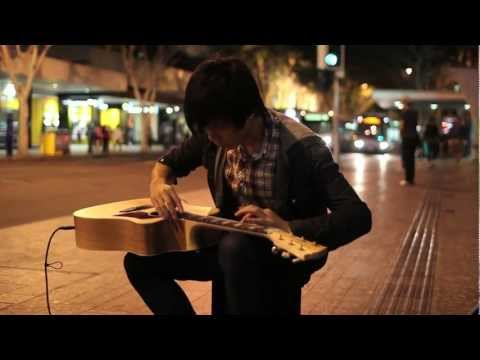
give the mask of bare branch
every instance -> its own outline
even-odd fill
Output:
[[[127,73],[127,77],[132,86],[134,93],[136,99],[141,102],[142,100],[142,95],[140,92],[136,76],[134,73],[134,53],[135,45],[129,45],[127,46],[122,46],[122,56],[125,69]]]
[[[28,51],[31,53],[30,55],[29,70],[28,68],[27,78],[24,89],[23,89],[27,94],[31,89],[35,72],[36,65],[38,56],[38,45],[34,45],[30,47],[29,47]]]
[[[16,89],[17,89],[18,85],[15,68],[13,62],[11,53],[10,53],[8,45],[1,45],[1,50],[2,56],[1,58],[4,65],[6,71],[9,77]]]
[[[48,51],[52,46],[53,45],[46,45],[42,50],[39,57],[34,70],[34,75],[36,74],[44,61],[45,58]]]

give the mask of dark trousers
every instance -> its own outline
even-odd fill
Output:
[[[403,167],[405,171],[405,180],[410,183],[414,183],[415,171],[415,152],[417,144],[417,139],[404,138],[402,141],[402,161]]]
[[[8,157],[11,157],[13,153],[13,137],[11,136],[6,136],[5,142],[6,146],[5,144],[6,149],[6,153]]]
[[[217,246],[190,252],[173,252],[150,257],[140,256],[130,253],[125,256],[124,264],[127,275],[132,285],[153,313],[160,315],[174,314],[181,315],[191,315],[196,314],[189,300],[175,280],[184,280],[213,281],[213,297],[212,302],[214,313],[234,315],[247,314],[285,314],[296,315],[300,314],[300,298],[303,274],[295,264],[271,253],[271,243],[264,239],[231,232],[223,238]]]

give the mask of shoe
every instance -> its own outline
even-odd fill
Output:
[[[400,183],[401,186],[413,186],[414,184],[413,182],[409,182],[405,180],[402,180]]]

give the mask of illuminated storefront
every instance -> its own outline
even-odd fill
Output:
[[[142,137],[142,121],[150,121],[149,144],[162,144],[168,146],[179,142],[190,134],[183,113],[179,105],[164,103],[154,103],[143,107],[134,99],[105,95],[88,96],[88,95],[49,92],[43,93],[37,89],[30,98],[29,129],[29,141],[32,148],[42,148],[46,133],[68,134],[70,144],[87,144],[89,131],[96,125],[106,126],[109,131],[113,133],[115,129],[120,128],[123,134],[123,142],[127,144],[140,144]],[[17,132],[19,103],[13,86],[5,80],[0,86],[0,142],[1,144],[2,130],[6,130],[6,120],[7,114],[13,115],[15,133]]]

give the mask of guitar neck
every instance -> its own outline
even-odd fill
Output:
[[[266,228],[260,225],[254,224],[245,223],[238,221],[212,216],[204,216],[191,213],[187,212],[180,213],[180,218],[183,219],[203,224],[209,226],[223,229],[227,231],[233,231],[250,234],[266,237],[267,233]]]

